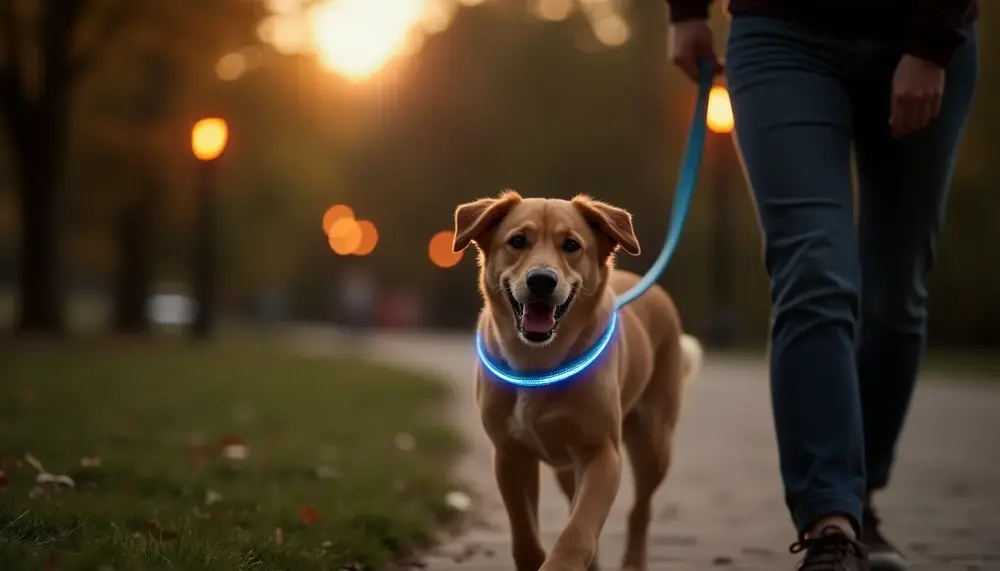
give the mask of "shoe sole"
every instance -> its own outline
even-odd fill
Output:
[[[897,553],[871,553],[868,558],[871,571],[908,571],[909,567],[907,562],[903,556]]]

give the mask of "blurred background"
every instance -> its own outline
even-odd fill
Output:
[[[667,64],[666,5],[659,0],[6,0],[0,4],[0,326],[2,331],[44,333],[108,331],[127,334],[189,331],[206,338],[219,323],[261,326],[309,322],[357,327],[471,329],[479,305],[474,254],[450,254],[452,214],[456,204],[513,187],[525,195],[568,197],[583,191],[633,211],[644,255],[619,259],[619,266],[642,273],[659,253],[696,90]],[[674,295],[689,329],[719,345],[763,345],[768,323],[768,294],[752,207],[731,143],[724,89],[713,95],[713,130],[693,210],[678,253],[662,282]],[[995,128],[1000,128],[1000,79],[984,72],[958,165],[932,296],[932,345],[995,352],[1000,345],[1000,269],[991,245],[998,234],[1000,163],[993,161]],[[1000,9],[983,2],[981,23],[982,70],[999,63]]]

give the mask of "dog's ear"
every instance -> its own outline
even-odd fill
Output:
[[[595,200],[585,195],[578,195],[572,199],[572,204],[578,209],[595,230],[607,237],[613,242],[615,248],[619,247],[627,253],[634,256],[640,254],[640,246],[633,227],[631,214],[626,210]]]
[[[501,220],[522,198],[518,193],[512,190],[506,190],[496,198],[486,198],[463,204],[457,208],[454,215],[455,229],[455,235],[453,245],[453,251],[457,252],[465,249],[470,244],[480,239],[483,234]]]

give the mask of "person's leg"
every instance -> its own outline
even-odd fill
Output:
[[[870,82],[862,86],[865,95],[857,97],[856,149],[859,183],[859,223],[862,276],[862,310],[857,360],[864,428],[868,493],[879,490],[887,485],[899,435],[908,409],[926,343],[927,280],[935,259],[936,248],[956,153],[977,79],[977,46],[973,40],[959,50],[946,73],[946,85],[940,115],[925,128],[907,136],[893,139],[888,128],[889,96],[892,74],[900,52],[887,48],[875,63]],[[870,527],[877,527],[877,520],[872,514]]]
[[[850,168],[853,110],[847,85],[856,61],[852,45],[775,19],[736,17],[732,23],[727,54],[727,77],[735,118],[735,136],[752,190],[764,239],[765,265],[771,279],[773,314],[770,357],[773,410],[786,499],[800,536],[815,532],[816,523],[832,516],[848,519],[855,530],[859,527],[864,486],[863,441],[854,351],[859,289],[859,274],[853,213]]]

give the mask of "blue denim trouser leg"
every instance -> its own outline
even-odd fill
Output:
[[[975,42],[963,47],[949,70],[942,115],[923,131],[897,139],[889,136],[887,124],[892,74],[901,52],[892,43],[828,35],[783,21],[758,17],[737,17],[732,23],[727,54],[727,74],[736,122],[736,138],[753,192],[764,237],[766,267],[772,282],[771,378],[773,407],[786,500],[800,534],[823,515],[846,515],[859,526],[862,498],[867,489],[884,485],[924,347],[926,280],[932,261],[955,151],[975,83]],[[852,148],[856,151],[860,188],[860,233],[855,226],[850,160]],[[866,484],[866,470],[872,472],[871,486]]]
[[[946,73],[945,95],[939,117],[922,130],[898,139],[888,135],[888,99],[870,98],[859,105],[855,139],[859,192],[859,241],[862,276],[861,317],[857,360],[864,431],[868,491],[884,489],[926,345],[927,295],[926,284],[936,256],[936,249],[956,154],[977,79],[978,63],[977,45],[974,40],[959,49]],[[895,58],[890,54],[884,54],[874,64],[875,72],[869,79],[869,92],[884,93],[889,89]]]

